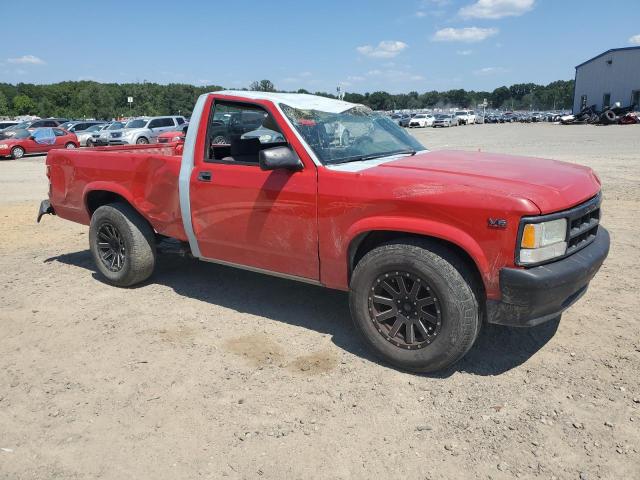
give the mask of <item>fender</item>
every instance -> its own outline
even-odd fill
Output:
[[[451,243],[457,246],[467,253],[475,263],[486,286],[490,285],[490,272],[491,268],[483,250],[480,246],[469,234],[451,225],[430,220],[407,217],[390,217],[370,217],[359,220],[350,227],[347,232],[347,243],[344,250],[344,265],[348,265],[349,247],[357,236],[370,231],[398,231],[437,238]]]

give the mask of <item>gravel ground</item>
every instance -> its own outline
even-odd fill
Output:
[[[596,169],[604,182],[604,223],[613,236],[610,256],[585,297],[557,321],[532,329],[486,328],[471,353],[451,370],[430,376],[408,374],[379,363],[363,347],[350,323],[346,294],[173,256],[162,257],[153,279],[139,288],[116,289],[99,281],[88,251],[87,228],[50,216],[36,226],[36,209],[47,190],[42,157],[0,162],[0,464],[1,479],[151,479],[206,478],[333,479],[366,478],[437,479],[459,478],[640,479],[640,325],[640,257],[633,242],[640,237],[636,216],[640,209],[640,126],[616,127],[533,125],[472,126],[411,131],[433,149],[454,148],[531,155],[583,163]]]

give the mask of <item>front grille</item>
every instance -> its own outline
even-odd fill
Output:
[[[569,255],[583,248],[592,242],[596,236],[600,219],[600,207],[601,197],[600,194],[574,209],[570,210],[567,219],[569,223],[569,227],[566,255]]]
[[[162,137],[158,138],[158,143],[169,143],[169,139],[165,137]]]
[[[113,132],[115,133],[111,133],[111,137],[114,138],[119,138],[123,135],[122,134],[121,132]]]

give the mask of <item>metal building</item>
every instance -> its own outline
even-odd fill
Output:
[[[596,109],[599,111],[608,106],[612,106],[618,101],[623,108],[635,104],[637,109],[640,108],[640,46],[632,47],[611,49],[590,59],[576,67],[573,107],[573,112],[578,113],[583,107],[595,105]]]

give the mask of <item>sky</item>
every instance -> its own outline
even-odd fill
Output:
[[[574,66],[610,48],[640,45],[639,0],[402,0],[322,0],[222,1],[108,0],[103,2],[30,0],[27,12],[20,1],[2,1],[3,32],[0,44],[0,82],[53,83],[66,80],[88,80],[123,83],[132,82],[183,83],[241,88],[255,80],[270,79],[279,90],[335,91],[338,85],[350,93],[383,90],[393,93],[464,88],[468,90],[491,90],[502,85],[531,82],[542,84],[574,78]],[[28,21],[10,21],[13,16]]]

